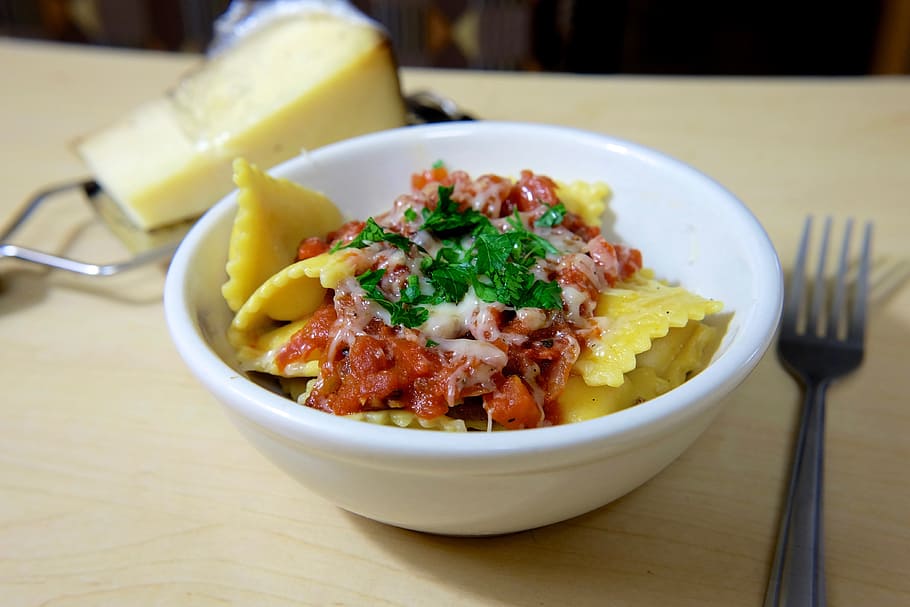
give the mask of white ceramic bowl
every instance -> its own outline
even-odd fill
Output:
[[[781,271],[775,251],[755,217],[729,191],[687,165],[652,150],[606,136],[559,127],[511,123],[473,122],[402,128],[338,143],[292,160],[270,171],[326,193],[351,217],[363,218],[388,207],[395,196],[409,188],[409,175],[439,160],[476,176],[487,171],[514,176],[525,167],[561,180],[604,180],[613,188],[614,236],[642,250],[645,263],[661,277],[721,301],[733,315],[724,339],[710,367],[683,385],[651,401],[599,419],[564,426],[496,433],[447,434],[372,425],[305,408],[253,381],[240,372],[224,335],[231,316],[220,294],[237,193],[227,196],[196,223],[173,258],[165,288],[165,309],[172,338],[189,368],[220,402],[243,434],[265,455],[308,488],[345,509],[395,526],[444,534],[483,535],[517,531],[553,523],[596,509],[643,484],[679,456],[711,422],[723,401],[751,371],[770,344],[778,321],[782,294]]]

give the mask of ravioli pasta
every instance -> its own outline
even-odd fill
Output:
[[[514,429],[578,422],[612,413],[659,396],[704,369],[721,339],[719,330],[702,321],[722,309],[721,303],[658,280],[642,263],[639,251],[604,239],[599,229],[611,190],[604,183],[560,183],[525,170],[517,180],[487,174],[478,178],[440,166],[413,175],[411,190],[395,200],[391,210],[371,219],[347,221],[327,197],[285,180],[273,178],[241,159],[234,164],[239,205],[231,236],[223,296],[234,314],[228,336],[244,371],[276,376],[283,391],[297,403],[366,422],[406,428],[446,431]]]
[[[321,194],[302,187],[290,181],[273,178],[243,159],[234,161],[234,182],[238,189],[238,206],[229,246],[229,257],[226,268],[229,279],[222,288],[222,293],[231,310],[236,312],[240,307],[264,281],[286,266],[301,238],[326,233],[342,224],[342,215],[335,205]]]
[[[707,315],[721,311],[720,302],[707,300],[676,286],[671,286],[654,279],[651,271],[641,270],[627,280],[607,290],[600,295],[595,312],[595,319],[601,330],[596,337],[590,340],[575,365],[576,370],[588,385],[618,387],[624,383],[624,374],[637,368],[636,356],[651,349],[653,339],[665,337],[671,328],[684,327],[691,321],[700,321]]]

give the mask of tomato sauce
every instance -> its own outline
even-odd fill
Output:
[[[293,363],[319,359],[321,373],[311,384],[304,404],[337,415],[388,409],[404,409],[428,420],[441,416],[475,418],[481,409],[489,421],[509,430],[559,424],[557,403],[591,328],[583,316],[590,316],[601,291],[641,269],[640,251],[604,240],[598,228],[585,224],[579,216],[566,211],[557,228],[551,229],[571,251],[557,258],[539,260],[543,273],[563,289],[572,288],[590,302],[573,317],[567,302],[562,309],[550,309],[521,315],[514,309],[490,304],[482,315],[482,326],[470,327],[468,321],[481,322],[478,310],[466,321],[465,328],[437,343],[417,326],[391,326],[378,317],[367,317],[379,310],[353,283],[342,296],[330,291],[324,303],[276,355],[281,370]],[[416,231],[413,211],[407,220],[403,208],[433,210],[439,203],[439,185],[453,188],[451,196],[463,213],[469,207],[503,223],[521,214],[528,225],[560,202],[554,180],[525,170],[514,183],[495,175],[484,175],[474,181],[465,172],[436,167],[411,176],[412,193],[398,199],[392,212],[375,218],[386,229],[409,235]],[[361,271],[382,269],[384,282],[374,287],[390,289],[390,307],[401,294],[417,264],[398,260],[403,255],[390,246],[374,245]],[[303,239],[298,249],[298,259],[306,259],[354,240],[367,224],[356,220],[323,237]],[[447,342],[452,341],[485,340],[487,349],[475,359]],[[369,319],[350,326],[352,318]]]

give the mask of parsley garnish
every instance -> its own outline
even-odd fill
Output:
[[[534,307],[544,309],[558,309],[562,308],[561,288],[558,283],[539,280],[535,280],[525,294],[524,305],[527,307]]]
[[[367,221],[363,230],[352,241],[345,245],[339,243],[332,247],[331,252],[333,253],[341,249],[350,248],[364,248],[372,244],[382,242],[388,242],[394,246],[406,252],[408,252],[412,246],[416,246],[421,250],[423,249],[404,236],[394,232],[387,231],[383,228],[371,217]]]
[[[392,325],[402,325],[412,328],[417,327],[427,320],[429,313],[427,309],[416,304],[420,297],[418,277],[414,275],[409,276],[408,283],[402,294],[401,299],[397,302],[390,301],[378,285],[385,273],[384,269],[366,271],[357,277],[358,282],[364,290],[368,298],[374,301],[390,313],[390,321]]]
[[[504,263],[478,270],[478,274],[483,275],[473,277],[473,285],[479,298],[488,302],[498,301],[504,304],[518,308],[525,307],[532,307],[544,309],[557,309],[562,308],[561,289],[558,283],[544,281],[536,278],[524,265],[513,260],[510,254]]]
[[[489,224],[489,219],[483,214],[470,208],[460,212],[459,206],[451,197],[454,190],[454,186],[438,186],[438,204],[432,211],[424,209],[424,223],[421,228],[441,236],[459,232],[468,231],[480,225]]]
[[[410,275],[396,302],[391,300],[379,286],[386,270],[370,270],[356,277],[367,296],[389,312],[391,324],[414,328],[424,323],[429,317],[429,311],[423,306],[460,302],[472,286],[479,299],[488,302],[498,302],[515,308],[530,307],[559,310],[562,306],[562,292],[558,283],[538,279],[531,270],[537,260],[559,252],[551,243],[526,227],[517,211],[507,219],[509,229],[501,233],[486,216],[470,208],[462,211],[452,198],[453,186],[438,186],[438,205],[433,210],[423,209],[421,229],[432,233],[443,242],[435,256],[426,255],[421,263],[420,270],[432,292],[423,294],[419,275]],[[386,231],[370,217],[362,232],[347,247],[361,248],[376,242],[387,242],[407,252],[414,247],[426,254],[426,250],[399,234]],[[566,212],[565,207],[559,203],[552,206],[535,222],[535,226],[552,227],[562,222]],[[409,222],[418,219],[418,214],[410,208],[404,212]]]
[[[559,252],[550,242],[526,229],[517,213],[507,221],[512,229],[505,232],[499,232],[485,216],[473,227],[474,243],[471,249],[466,250],[457,245],[449,243],[424,270],[437,293],[443,293],[441,301],[460,302],[471,284],[479,298],[487,302],[499,302],[512,307],[535,307],[545,309],[558,309],[562,307],[561,290],[558,284],[537,279],[530,271],[537,259]]]
[[[429,265],[425,272],[428,280],[434,289],[433,303],[458,303],[465,296],[472,281],[474,273],[469,263],[449,263],[439,257]]]
[[[561,202],[552,206],[548,206],[547,210],[535,222],[535,226],[540,227],[553,227],[562,223],[566,213],[566,208]]]
[[[461,211],[451,197],[454,188],[439,186],[439,202],[435,210],[425,212],[423,229],[451,238],[432,261],[424,264],[423,270],[435,291],[437,302],[460,302],[471,284],[479,298],[487,302],[498,302],[515,307],[535,307],[545,309],[558,309],[562,307],[561,290],[558,284],[537,279],[530,271],[536,260],[550,254],[558,254],[558,250],[547,240],[527,229],[516,211],[507,221],[511,229],[504,232],[497,230],[486,216],[472,209]],[[550,214],[545,221],[557,224],[565,214],[565,208],[559,204],[550,207],[544,215]],[[474,237],[473,247],[464,250],[453,238],[458,235],[470,235]]]
[[[533,263],[533,258],[544,257],[548,254],[558,254],[558,250],[546,239],[528,230],[524,225],[516,209],[511,217],[507,220],[513,230],[501,234],[513,242],[513,249],[519,250],[520,257],[528,259]]]
[[[432,287],[434,292],[430,302],[437,304],[446,302],[457,303],[464,297],[471,283],[471,279],[475,272],[471,262],[471,250],[462,248],[458,241],[447,240],[439,250],[435,258],[427,256],[421,264],[421,269]]]

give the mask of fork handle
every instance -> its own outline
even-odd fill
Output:
[[[823,607],[825,603],[825,588],[823,550],[822,515],[825,409],[825,393],[828,382],[808,380],[799,433],[795,450],[786,505],[780,524],[777,545],[763,607]]]

